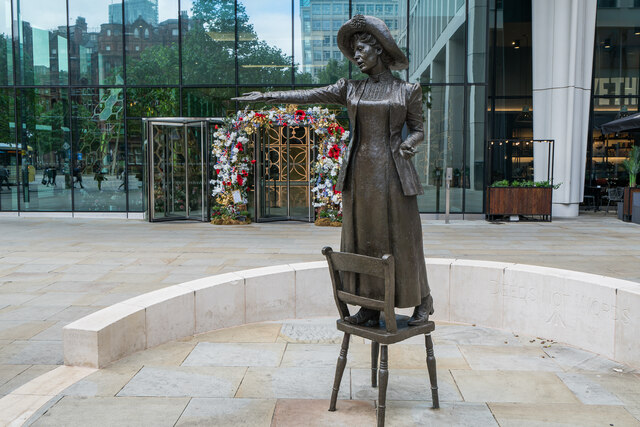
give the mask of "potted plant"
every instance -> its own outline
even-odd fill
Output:
[[[624,189],[623,204],[623,220],[630,221],[633,201],[632,198],[634,193],[640,192],[640,189],[636,187],[636,179],[637,175],[640,171],[640,146],[633,146],[631,149],[627,158],[623,160],[622,164],[629,175],[629,186]]]
[[[547,220],[551,221],[552,197],[552,190],[559,187],[561,184],[553,185],[548,181],[537,181],[539,182],[519,180],[514,181],[502,180],[493,183],[487,190],[487,214],[490,218],[496,216],[535,215]]]

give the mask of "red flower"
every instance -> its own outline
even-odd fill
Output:
[[[344,134],[345,129],[343,127],[339,127],[340,135]]]
[[[236,148],[239,149],[237,150],[241,152],[243,151],[243,147],[241,143],[239,141],[236,145]]]
[[[215,125],[215,129],[217,130],[218,129],[218,125]]]
[[[254,160],[251,160],[252,165],[253,164],[257,163],[256,162],[255,158]]]
[[[333,145],[330,149],[328,153],[328,156],[335,159],[338,159],[340,155],[340,149],[337,145]]]
[[[242,185],[243,183],[243,179],[241,175],[239,173],[237,176],[237,181],[239,185]]]
[[[303,110],[297,110],[294,116],[296,121],[301,121],[305,119],[306,115],[305,111]]]

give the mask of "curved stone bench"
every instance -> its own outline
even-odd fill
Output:
[[[426,258],[428,276],[435,302],[435,320],[466,323],[551,339],[582,348],[636,368],[640,367],[640,284],[598,275],[529,265],[482,261]],[[65,326],[63,332],[65,364],[100,368],[131,353],[194,334],[255,322],[336,315],[327,264],[323,261],[261,268],[213,276],[168,287],[127,300],[94,313]]]

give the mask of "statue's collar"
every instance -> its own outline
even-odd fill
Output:
[[[389,81],[393,80],[393,74],[392,76],[390,69],[389,71],[388,69],[380,73],[369,75],[369,79],[373,81],[374,82],[385,81]]]

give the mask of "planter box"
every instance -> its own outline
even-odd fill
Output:
[[[631,221],[632,210],[633,200],[634,197],[640,197],[637,193],[640,193],[640,188],[624,187],[623,206],[623,215],[622,219],[627,222]]]
[[[487,193],[487,215],[538,215],[548,217],[544,219],[551,219],[552,199],[553,188],[540,188],[532,187],[528,188],[512,187],[489,187]]]

